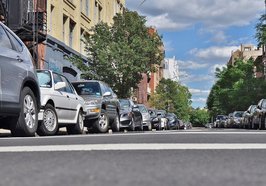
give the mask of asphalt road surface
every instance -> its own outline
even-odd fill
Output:
[[[140,132],[132,133],[92,134],[72,136],[62,135],[51,137],[19,138],[9,137],[9,133],[2,133],[0,139],[0,185],[15,186],[46,186],[50,185],[57,186],[79,186],[83,185],[98,186],[186,186],[266,186],[266,180],[265,172],[266,168],[266,131],[227,129],[202,129],[198,128],[193,130]]]

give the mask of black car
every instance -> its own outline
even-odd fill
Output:
[[[83,81],[72,82],[73,85],[76,91],[85,101],[85,110],[86,114],[85,116],[84,125],[89,129],[93,129],[94,131],[103,133],[107,132],[110,127],[114,131],[120,131],[120,118],[119,120],[120,112],[120,105],[117,96],[109,86],[105,83],[101,81],[95,80],[85,80]]]
[[[179,129],[179,122],[177,116],[173,113],[168,113],[164,116],[167,118],[167,125],[166,129],[170,130],[173,129],[177,129],[175,130]]]
[[[37,75],[36,74],[33,60],[31,55],[24,43],[7,27],[4,24],[0,23],[0,76],[1,80],[0,85],[0,128],[10,129],[13,136],[34,136],[38,126],[38,114],[40,107],[40,92]]]
[[[142,129],[142,115],[137,105],[135,105],[131,99],[119,99],[120,107],[120,128],[127,128],[133,131],[137,128]]]
[[[150,115],[150,119],[152,127],[152,129],[156,129],[159,130],[161,125],[160,119],[157,114],[157,110],[153,109],[148,109],[148,111]]]

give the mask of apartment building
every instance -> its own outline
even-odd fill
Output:
[[[256,48],[254,45],[250,44],[241,44],[240,49],[235,50],[237,51],[232,51],[231,56],[227,64],[228,65],[234,65],[236,59],[240,59],[247,60],[251,58],[253,58],[254,61],[260,56],[262,55],[262,48]]]
[[[112,25],[114,15],[117,13],[121,13],[125,8],[125,0],[47,0],[47,39],[41,48],[45,48],[45,54],[40,62],[40,68],[47,68],[64,73],[71,81],[79,78],[79,70],[73,66],[68,57],[75,55],[81,56],[86,61],[85,45],[83,41],[82,41],[86,35],[91,34],[91,28],[101,21]]]
[[[173,58],[167,58],[164,60],[163,77],[166,79],[170,79],[177,82],[179,81],[179,68],[177,62],[177,61],[174,56]]]

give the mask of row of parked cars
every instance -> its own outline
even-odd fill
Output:
[[[32,58],[27,48],[21,40],[7,27],[0,22],[0,76],[1,80],[0,89],[0,128],[9,129],[14,136],[34,136],[36,132],[40,135],[55,135],[61,127],[66,127],[68,134],[82,134],[85,127],[96,132],[107,132],[110,128],[114,131],[119,131],[124,128],[132,130],[142,130],[146,128],[150,130],[154,128],[161,129],[182,128],[182,121],[177,119],[174,114],[156,110],[149,110],[143,105],[134,104],[131,99],[118,99],[117,96],[107,84],[101,81],[91,80],[71,82],[63,75],[49,70],[35,70]]]
[[[258,103],[257,105],[250,105],[246,111],[236,111],[228,115],[218,115],[214,123],[214,127],[219,127],[219,128],[223,127],[227,127],[227,128],[231,127],[240,128],[259,129],[265,129],[266,123],[266,99],[261,99]]]

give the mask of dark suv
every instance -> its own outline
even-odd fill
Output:
[[[0,24],[0,76],[1,80],[0,87],[0,127],[11,130],[12,135],[17,136],[34,136],[38,126],[38,115],[40,104],[40,92],[37,78],[31,55],[26,47],[23,43],[11,30],[1,23]]]
[[[85,81],[71,82],[79,95],[84,98],[85,102],[85,110],[86,114],[84,124],[87,128],[91,128],[98,132],[102,133],[107,132],[110,127],[114,131],[120,131],[120,118],[119,120],[120,112],[120,105],[117,96],[109,86],[105,83],[101,81],[93,80],[87,80]]]

